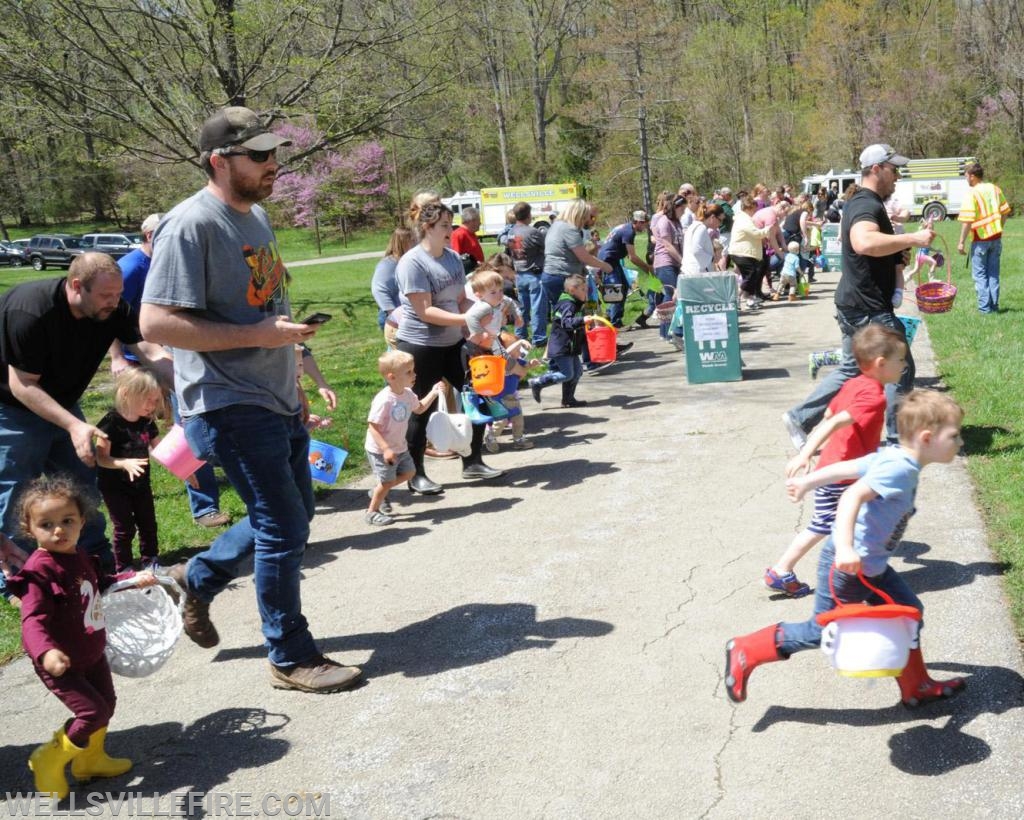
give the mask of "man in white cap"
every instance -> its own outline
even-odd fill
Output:
[[[218,537],[208,549],[169,571],[185,592],[184,627],[191,640],[207,649],[220,641],[209,615],[210,602],[254,561],[254,583],[273,687],[312,692],[334,692],[354,684],[361,671],[326,658],[319,652],[300,607],[300,572],[314,506],[308,457],[309,437],[302,420],[296,385],[295,344],[311,339],[319,325],[292,321],[288,290],[289,278],[266,213],[258,204],[272,193],[278,169],[275,150],[289,141],[269,131],[256,114],[247,108],[229,107],[206,119],[200,134],[200,163],[208,177],[207,186],[169,211],[154,236],[154,255],[144,291],[140,322],[145,339],[174,347],[175,388],[187,441],[195,456],[218,463],[245,503],[248,515]]]
[[[622,327],[625,299],[630,287],[623,268],[623,260],[627,258],[640,270],[651,273],[652,267],[637,254],[635,246],[637,232],[646,231],[648,226],[648,214],[643,209],[632,212],[631,221],[616,226],[609,234],[597,253],[597,257],[611,265],[612,271],[603,275],[602,284],[604,299],[607,305],[607,318],[616,327]]]
[[[909,161],[887,144],[873,144],[864,149],[860,157],[862,179],[861,188],[844,205],[841,231],[842,249],[842,274],[835,293],[836,316],[842,335],[843,361],[802,403],[783,414],[783,421],[794,445],[800,450],[807,435],[821,420],[829,403],[845,381],[858,375],[860,371],[851,351],[851,339],[856,330],[872,322],[881,324],[905,334],[903,323],[894,315],[902,285],[897,278],[897,269],[903,265],[903,251],[913,247],[929,247],[935,233],[929,226],[913,233],[896,234],[886,211],[884,200],[891,195],[900,176],[899,169]],[[915,366],[908,347],[905,369],[898,385],[887,385],[886,435],[889,440],[897,441],[896,414],[899,400],[913,388]]]

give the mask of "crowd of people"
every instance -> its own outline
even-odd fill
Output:
[[[198,139],[207,185],[163,215],[146,220],[141,256],[119,266],[102,253],[82,254],[64,278],[19,284],[0,297],[2,376],[0,380],[0,555],[9,594],[21,604],[25,647],[40,679],[74,714],[29,759],[39,791],[67,795],[66,765],[78,777],[114,776],[132,763],[105,755],[104,738],[117,701],[102,649],[103,618],[98,595],[117,577],[152,585],[155,571],[166,571],[182,590],[185,634],[204,649],[219,644],[209,605],[251,562],[272,686],[322,694],[352,687],[362,671],[321,654],[302,609],[299,577],[314,507],[309,461],[310,429],[326,422],[311,414],[298,380],[304,371],[314,379],[329,409],[338,401],[307,348],[323,318],[292,319],[286,269],[262,201],[272,192],[278,169],[276,150],[288,140],[267,130],[253,111],[231,106],[205,120]],[[679,277],[730,272],[738,277],[748,310],[798,293],[801,280],[813,280],[822,224],[835,196],[827,190],[812,197],[759,185],[735,195],[725,187],[705,199],[688,183],[659,195],[654,218],[638,208],[600,240],[596,209],[583,199],[570,203],[546,232],[534,227],[528,203],[516,204],[502,250],[486,259],[476,235],[480,215],[465,208],[460,227],[436,194],[417,194],[371,280],[385,350],[377,363],[383,386],[368,409],[365,448],[375,481],[364,518],[372,527],[393,524],[390,491],[404,482],[414,495],[444,492],[426,473],[428,412],[437,404],[471,392],[470,359],[482,355],[505,361],[502,391],[486,396],[492,424],[475,423],[460,453],[465,479],[490,480],[504,474],[482,460],[506,425],[517,449],[529,449],[518,391],[523,378],[538,404],[545,386],[560,384],[562,408],[584,406],[575,393],[589,362],[585,331],[603,307],[608,322],[622,328],[631,280],[625,262],[654,280],[634,326],[642,329],[678,288]],[[796,561],[823,538],[814,614],[836,605],[827,591],[830,578],[841,601],[871,600],[876,586],[918,610],[921,603],[889,567],[877,544],[900,539],[922,465],[953,458],[962,414],[950,400],[911,392],[914,370],[903,328],[894,313],[907,248],[928,249],[934,231],[896,232],[883,204],[905,159],[886,145],[872,145],[861,156],[863,184],[842,207],[843,273],[835,298],[844,356],[839,368],[783,420],[800,452],[788,467],[795,496],[817,486],[814,520],[764,576],[765,585],[796,598],[811,591],[795,574]],[[246,514],[186,563],[161,568],[149,476],[149,456],[159,437],[154,420],[169,385],[173,409],[192,454],[207,465],[188,479],[193,516],[201,526],[225,527],[209,465],[218,464],[246,506]],[[752,668],[817,643],[821,629],[813,622],[777,625],[729,642],[726,679],[731,699],[742,701]],[[85,421],[78,402],[108,352],[117,377],[114,409],[95,426]],[[906,703],[947,696],[964,684],[928,679],[918,651],[900,688]],[[979,283],[979,309],[988,313],[999,296],[989,277]],[[96,506],[100,492],[115,526],[113,549]],[[826,446],[816,474],[800,476],[822,445]],[[876,456],[883,429],[894,449]],[[647,255],[638,253],[637,235],[648,233]],[[131,551],[138,533],[142,573]],[[986,221],[982,241],[998,240]],[[680,345],[661,320],[663,337]],[[985,189],[998,214],[1000,197]]]

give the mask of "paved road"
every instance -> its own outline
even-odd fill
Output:
[[[827,285],[805,303],[777,305],[741,319],[746,378],[740,383],[687,386],[681,358],[648,330],[629,334],[637,344],[624,363],[584,379],[578,394],[590,407],[560,410],[551,391],[540,408],[527,398],[527,430],[538,446],[530,452],[502,452],[489,459],[510,472],[494,484],[465,483],[455,462],[432,462],[430,474],[448,487],[445,495],[426,499],[396,493],[400,524],[369,532],[361,520],[368,480],[334,491],[320,506],[305,567],[304,605],[325,651],[365,668],[367,683],[351,693],[321,696],[282,692],[269,688],[251,582],[244,578],[212,606],[223,644],[207,652],[184,640],[167,666],[150,679],[122,680],[110,744],[138,761],[131,775],[98,784],[104,790],[330,794],[331,816],[351,818],[604,818],[1020,817],[1024,810],[1019,774],[1024,724],[1020,654],[963,462],[927,468],[906,542],[894,562],[927,605],[924,651],[938,674],[967,674],[970,685],[962,697],[911,712],[897,705],[896,683],[841,680],[817,651],[756,670],[746,704],[730,705],[722,688],[723,644],[731,635],[810,613],[809,601],[773,600],[759,582],[762,571],[807,519],[808,509],[786,501],[781,476],[790,448],[778,414],[807,392],[806,354],[836,341]],[[66,717],[61,705],[43,691],[24,660],[0,671],[6,716],[0,762],[5,789],[28,789],[27,754]],[[926,330],[914,342],[922,383],[935,383]],[[813,556],[799,569],[813,579]]]
[[[326,257],[289,262],[286,263],[288,268],[294,268],[315,265],[367,259],[383,258],[384,251],[374,251]]]

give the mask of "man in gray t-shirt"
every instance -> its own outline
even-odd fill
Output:
[[[268,131],[253,111],[231,106],[206,119],[200,134],[200,161],[209,178],[205,188],[169,211],[154,237],[153,259],[144,290],[140,324],[145,339],[173,347],[176,391],[187,441],[196,456],[219,464],[245,503],[248,515],[215,540],[210,548],[169,571],[185,592],[184,630],[200,647],[214,647],[220,639],[209,617],[209,603],[254,559],[254,580],[274,688],[331,693],[353,684],[361,670],[334,662],[319,653],[301,610],[299,591],[301,564],[314,508],[308,455],[309,437],[302,421],[296,381],[294,346],[313,337],[318,325],[296,323],[290,318],[289,279],[265,211],[257,204],[271,194],[277,173],[276,149],[288,141]]]

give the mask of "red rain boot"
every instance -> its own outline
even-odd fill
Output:
[[[966,683],[963,678],[954,678],[944,681],[934,681],[928,674],[920,648],[910,649],[909,660],[901,675],[897,678],[903,705],[910,708],[941,699],[950,697],[965,688]]]
[[[779,626],[775,624],[750,634],[732,639],[726,644],[726,689],[729,699],[735,703],[743,702],[746,698],[746,683],[753,669],[762,664],[782,660],[777,648],[776,635]]]

